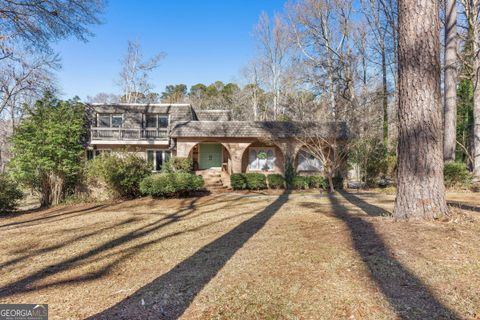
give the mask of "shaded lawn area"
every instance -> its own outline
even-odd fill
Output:
[[[474,210],[456,210],[451,219],[437,222],[396,222],[388,216],[393,206],[393,197],[376,193],[344,193],[333,196],[315,193],[286,193],[275,195],[247,194],[222,194],[190,199],[164,200],[142,199],[114,204],[97,204],[60,207],[0,219],[0,303],[48,303],[51,319],[338,319],[480,319],[480,214]],[[473,198],[467,203],[475,208]],[[455,201],[462,201],[461,196],[456,196]]]

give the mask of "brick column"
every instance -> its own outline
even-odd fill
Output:
[[[177,147],[176,145],[177,153],[177,157],[187,158],[188,157],[190,152],[192,149],[198,142],[187,142],[177,141]]]
[[[297,154],[303,145],[304,144],[296,140],[286,140],[284,141],[275,142],[275,143],[282,152],[284,156],[284,161],[285,161],[284,165],[286,165],[288,161],[291,161],[293,166],[295,166],[295,159],[297,155]]]
[[[249,142],[240,142],[238,143],[223,143],[223,145],[227,148],[230,153],[231,158],[232,162],[232,173],[241,173],[242,171],[242,158],[244,153],[247,148],[251,143]]]

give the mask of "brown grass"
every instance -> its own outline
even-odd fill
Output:
[[[451,216],[443,221],[427,222],[396,222],[388,215],[393,206],[392,196],[378,193],[344,193],[333,196],[299,192],[291,194],[222,194],[190,199],[164,200],[143,199],[113,204],[94,204],[59,207],[0,219],[0,269],[0,303],[49,303],[50,319],[171,319],[179,317],[191,319],[480,319],[480,213],[474,210],[480,203],[479,198],[468,194],[450,196],[451,200],[468,206],[469,210],[453,209]]]

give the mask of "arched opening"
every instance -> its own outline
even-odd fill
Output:
[[[296,154],[294,164],[296,172],[300,174],[304,173],[305,174],[314,174],[323,173],[324,169],[324,165],[319,157],[315,155],[304,146],[302,146]]]
[[[230,151],[226,145],[217,141],[213,141],[209,140],[196,143],[190,150],[188,156],[193,162],[193,166],[195,171],[200,170],[209,170],[207,169],[221,170],[230,173],[231,171],[231,158]]]
[[[273,144],[267,144],[260,142],[253,142],[243,151],[242,160],[242,172],[252,172],[275,173],[283,173],[284,169],[285,156],[281,149],[277,145]]]

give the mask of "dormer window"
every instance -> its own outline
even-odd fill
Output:
[[[168,126],[168,115],[158,114],[146,114],[145,120],[146,128],[167,128]]]
[[[118,128],[122,127],[123,119],[123,115],[121,114],[98,114],[98,126],[101,127],[105,128],[109,128],[113,127],[114,128]]]

